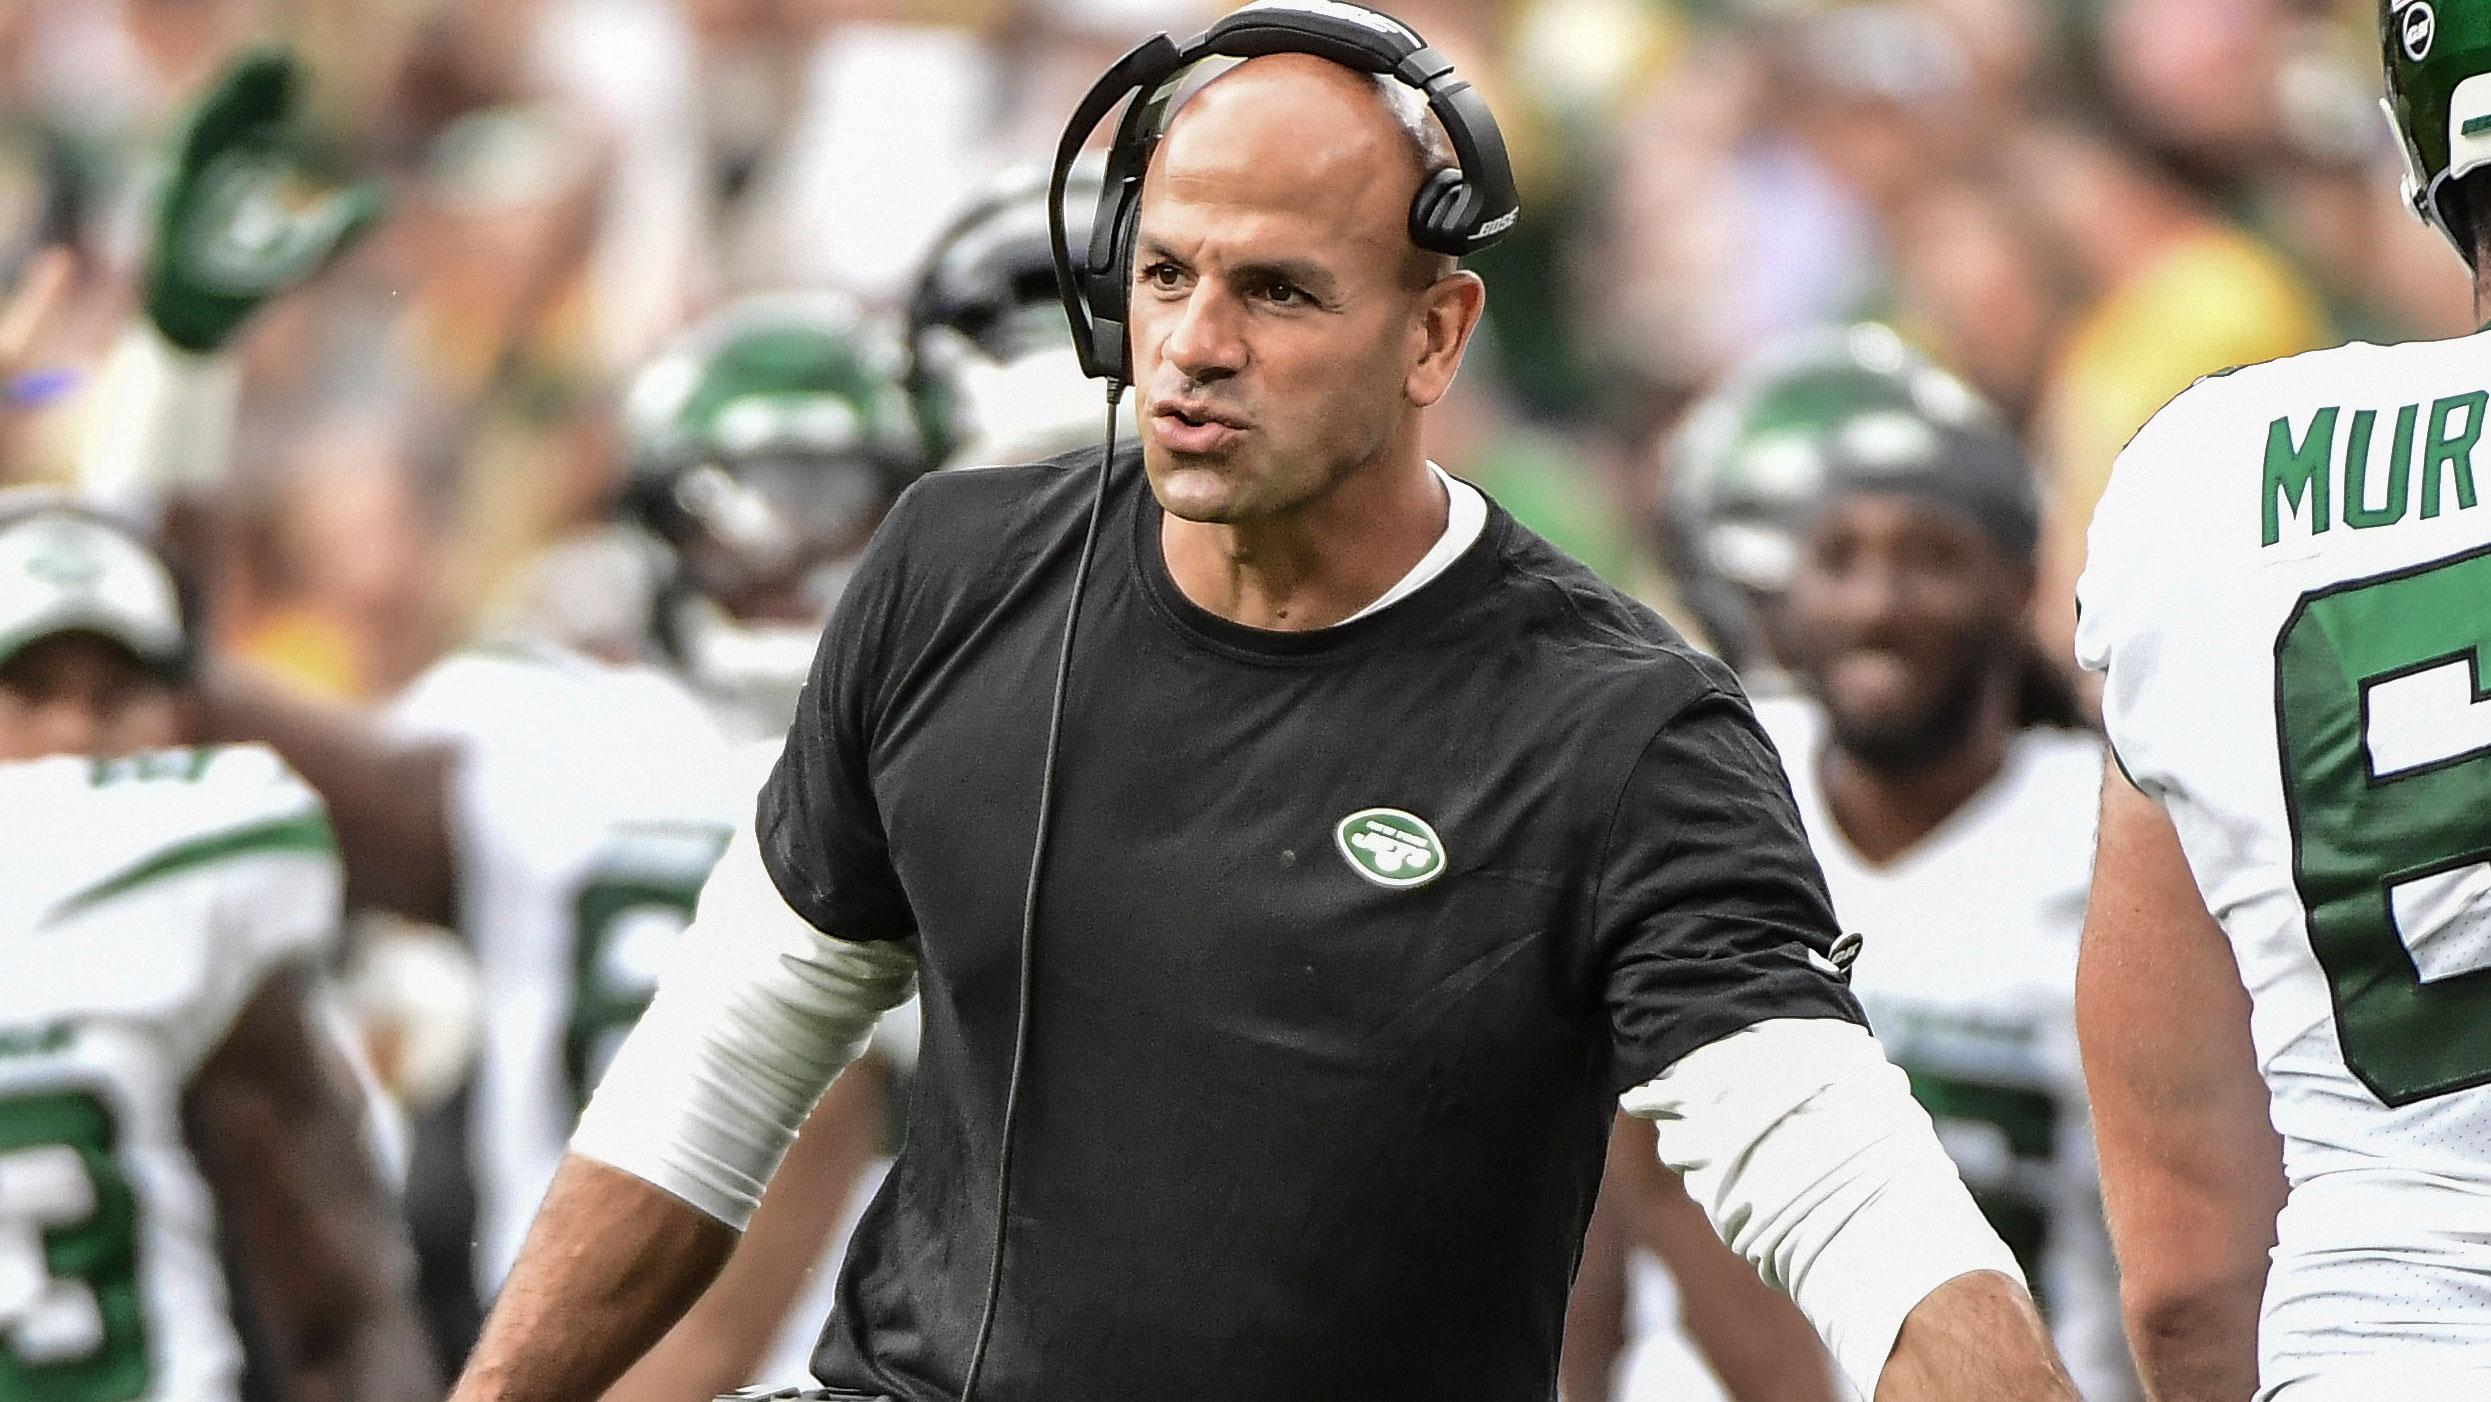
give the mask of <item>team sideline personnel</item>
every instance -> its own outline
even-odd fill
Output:
[[[2071,1398],[2009,1254],[1982,1223],[1902,1079],[1878,1054],[1830,957],[1834,923],[1779,769],[1728,673],[1421,454],[1423,411],[1446,392],[1485,301],[1481,283],[1406,234],[1421,182],[1450,165],[1399,90],[1317,57],[1279,53],[1231,69],[1183,106],[1149,166],[1129,287],[1142,445],[1116,465],[1069,694],[1004,1255],[1007,1269],[978,1402],[1109,1399],[1541,1402],[1553,1396],[1565,1291],[1621,1093],[1738,1248],[1800,1299],[1865,1392],[1897,1398]],[[656,1003],[599,1090],[457,1398],[544,1402],[593,1395],[709,1278],[794,1125],[876,1016],[922,978],[926,1036],[908,1146],[860,1229],[814,1369],[839,1397],[957,1400],[984,1313],[1046,697],[1092,481],[1089,457],[929,479],[901,500],[840,606],[757,823],[733,841]]]

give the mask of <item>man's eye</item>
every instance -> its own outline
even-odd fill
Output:
[[[1177,288],[1182,283],[1182,271],[1171,263],[1159,262],[1145,266],[1141,273],[1142,280],[1150,286],[1164,290]]]
[[[1263,290],[1264,299],[1276,305],[1295,305],[1305,300],[1305,294],[1299,289],[1287,283],[1275,281],[1267,284]]]

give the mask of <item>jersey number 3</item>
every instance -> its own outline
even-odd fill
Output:
[[[2382,1102],[2395,1107],[2491,1081],[2491,689],[2485,688],[2491,641],[2491,550],[2397,573],[2349,582],[2304,596],[2276,640],[2276,705],[2296,881],[2315,955],[2327,978],[2346,1065]]]
[[[114,1121],[104,1104],[91,1094],[71,1092],[0,1099],[0,1402],[125,1402],[148,1393],[150,1374],[137,1273],[135,1198],[114,1157]]]

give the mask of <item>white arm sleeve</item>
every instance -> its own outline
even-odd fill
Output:
[[[109,508],[152,518],[177,491],[213,486],[222,479],[232,446],[240,387],[239,357],[231,352],[191,353],[174,346],[143,318],[122,336],[108,359],[81,456],[79,482],[81,496]]]
[[[1988,1269],[2024,1281],[2013,1257],[1976,1208],[1902,1074],[1863,1027],[1831,1018],[1766,1021],[1701,1048],[1621,1098],[1621,1108],[1656,1124],[1660,1158],[1679,1174],[1722,1238],[1800,1306],[1863,1397],[1872,1397],[1905,1318],[1928,1293],[1959,1275]]]
[[[764,867],[749,816],[739,828],[703,890],[694,921],[674,946],[652,1005],[623,1043],[586,1109],[572,1141],[573,1151],[632,1173],[740,1231],[799,1128],[836,1075],[862,1050],[881,1014],[910,997],[918,964],[914,943],[846,941],[821,933],[787,905]]]

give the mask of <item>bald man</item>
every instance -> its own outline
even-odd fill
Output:
[[[1621,1095],[1739,1249],[1795,1295],[1877,1399],[2069,1397],[2006,1252],[1988,1232],[1839,978],[1831,912],[1776,762],[1726,672],[1423,455],[1424,414],[1448,389],[1485,302],[1480,280],[1408,242],[1407,209],[1441,154],[1421,112],[1372,79],[1306,56],[1253,59],[1208,84],[1177,116],[1144,181],[1130,319],[1141,442],[1115,462],[1065,715],[999,1292],[991,1284],[1005,1099],[1013,1083],[1020,926],[1053,669],[1096,458],[928,478],[896,507],[833,618],[780,767],[714,877],[656,1001],[599,1091],[459,1392],[458,1402],[565,1402],[597,1393],[716,1271],[794,1126],[884,1010],[922,980],[925,1035],[908,1145],[856,1235],[814,1371],[844,1398],[976,1402],[1548,1402],[1569,1280]]]

